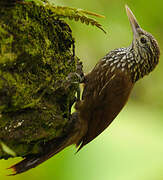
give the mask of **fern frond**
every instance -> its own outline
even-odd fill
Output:
[[[44,6],[49,9],[53,12],[53,16],[60,18],[69,18],[70,20],[81,21],[81,23],[85,23],[87,25],[91,24],[89,25],[95,26],[100,29],[105,33],[107,32],[103,29],[103,28],[101,24],[96,20],[87,16],[88,15],[94,16],[96,17],[103,18],[105,17],[101,15],[93,12],[87,11],[82,9],[78,9],[64,6],[55,6],[55,5],[50,3],[46,3],[42,0],[24,0],[24,2],[32,2],[32,1],[36,3],[37,5]]]
[[[100,29],[105,33],[107,32],[105,31],[100,23],[94,19],[87,16],[88,15],[94,16],[102,18],[104,18],[104,16],[91,12],[85,10],[72,8],[68,7],[56,6],[49,6],[49,7],[53,13],[54,15],[55,16],[61,18],[69,18],[70,20],[74,19],[75,21],[79,21],[80,19],[81,23],[85,23],[87,25],[91,24],[89,25],[95,26]]]
[[[85,14],[95,16],[101,18],[105,18],[105,16],[92,12],[81,9],[78,9],[78,11],[83,12]]]

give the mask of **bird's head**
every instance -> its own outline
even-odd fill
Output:
[[[147,74],[153,70],[158,63],[160,54],[160,50],[157,42],[153,36],[149,33],[143,30],[138,23],[134,15],[128,6],[126,4],[126,11],[132,28],[133,34],[132,50],[134,51],[135,55],[135,59],[137,63],[141,64],[142,67],[145,68],[146,71],[144,75]]]

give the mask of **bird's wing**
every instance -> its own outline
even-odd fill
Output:
[[[81,118],[83,118],[88,124],[88,130],[85,136],[82,138],[81,143],[80,149],[85,145],[91,141],[101,133],[104,129],[108,127],[124,106],[128,99],[128,98],[133,86],[133,84],[130,78],[126,74],[121,72],[113,74],[109,73],[111,74],[109,75],[107,81],[102,81],[106,83],[101,82],[102,75],[101,77],[96,75],[96,71],[92,74],[88,74],[87,80],[83,93],[83,101],[81,114]],[[98,76],[96,77],[98,78],[94,78],[94,82],[90,82],[93,78],[89,77],[92,76]]]

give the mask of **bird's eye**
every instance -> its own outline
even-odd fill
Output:
[[[142,37],[141,37],[140,41],[143,45],[144,44],[147,42],[146,38]]]

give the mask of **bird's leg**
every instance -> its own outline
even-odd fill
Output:
[[[83,65],[81,61],[80,62],[78,58],[77,63],[77,67],[76,72],[80,75],[81,79],[80,83],[84,83],[85,78],[83,70]]]
[[[83,71],[83,66],[81,60],[80,62],[78,58],[77,62],[76,71],[77,72],[69,73],[64,84],[65,89],[66,88],[70,86],[72,85],[70,84],[76,84],[78,85],[77,90],[77,97],[76,101],[79,101],[80,99],[80,89],[79,85],[80,83],[84,83],[85,77]]]
[[[69,104],[69,111],[71,114],[71,110],[72,106],[75,102],[79,102],[80,100],[80,95],[81,93],[79,84],[83,82],[84,78],[84,74],[82,69],[83,65],[82,67],[82,61],[81,63],[78,59],[77,61],[76,72],[70,73],[68,75],[66,79],[62,81],[62,85],[61,85],[64,89],[65,93],[71,86],[74,87],[75,87],[77,94],[76,98],[74,95],[74,97]]]

